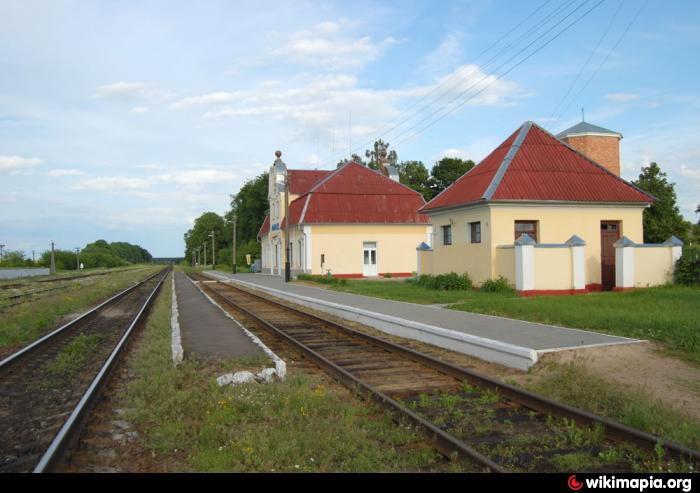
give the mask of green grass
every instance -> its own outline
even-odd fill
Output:
[[[83,312],[100,301],[107,298],[161,268],[157,266],[138,271],[132,270],[119,272],[108,275],[93,278],[88,282],[81,280],[72,281],[71,288],[64,290],[47,293],[37,300],[12,307],[0,313],[0,348],[19,346],[34,340],[56,326],[63,316]]]
[[[687,446],[694,449],[700,449],[700,423],[692,420],[675,411],[667,405],[641,390],[636,391],[625,389],[607,382],[591,373],[579,364],[567,363],[552,366],[545,377],[536,383],[528,385],[529,389],[559,401],[608,417],[635,428]]]
[[[130,364],[134,377],[127,390],[129,418],[138,427],[143,446],[158,456],[175,454],[185,460],[181,470],[200,471],[347,471],[399,471],[464,470],[472,466],[462,463],[446,466],[442,458],[422,441],[411,428],[395,425],[386,413],[363,401],[352,398],[342,389],[327,386],[320,377],[292,371],[285,382],[218,387],[215,377],[240,365],[234,359],[222,365],[206,365],[188,360],[177,368],[173,368],[170,353],[170,283],[165,283]]]
[[[453,309],[569,327],[593,330],[621,336],[659,341],[672,352],[690,361],[700,364],[700,288],[677,286],[655,287],[620,293],[612,292],[565,296],[520,297],[514,293],[490,293],[473,290],[463,291],[437,291],[402,281],[364,281],[351,280],[345,285],[333,285],[330,289],[380,298],[424,304],[450,304],[449,308]]]
[[[55,380],[69,378],[75,375],[78,371],[84,367],[102,339],[102,335],[98,334],[89,335],[82,333],[73,339],[69,344],[64,347],[54,360],[49,363],[45,368],[46,374],[51,380]]]

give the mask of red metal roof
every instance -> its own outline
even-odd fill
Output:
[[[421,211],[427,211],[481,201],[511,201],[509,200],[632,203],[652,203],[653,198],[567,145],[534,123],[528,121],[474,168],[461,177],[425,206]]]
[[[260,229],[257,235],[257,238],[261,238],[268,234],[270,229],[270,218],[269,214],[267,214]]]
[[[305,194],[290,203],[290,224],[346,224],[350,223],[361,224],[429,224],[428,217],[417,212],[426,203],[419,193],[364,166],[351,162],[330,173],[316,184]]]
[[[289,183],[289,190],[291,194],[302,195],[308,192],[319,180],[328,175],[332,171],[324,170],[288,170]]]

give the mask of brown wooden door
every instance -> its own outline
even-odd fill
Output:
[[[615,248],[613,245],[620,237],[620,229],[619,221],[601,221],[601,269],[602,289],[607,291],[613,289],[615,285]]]

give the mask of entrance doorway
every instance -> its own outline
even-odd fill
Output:
[[[377,249],[376,242],[363,242],[363,276],[368,277],[375,277],[378,275],[377,262]]]
[[[601,276],[602,290],[607,291],[612,290],[615,286],[615,248],[613,245],[620,237],[620,221],[601,221]]]

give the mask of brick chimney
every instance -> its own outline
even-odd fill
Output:
[[[621,169],[620,160],[620,141],[622,138],[622,134],[583,121],[558,134],[557,137],[559,139],[604,167],[617,176],[620,176]]]

